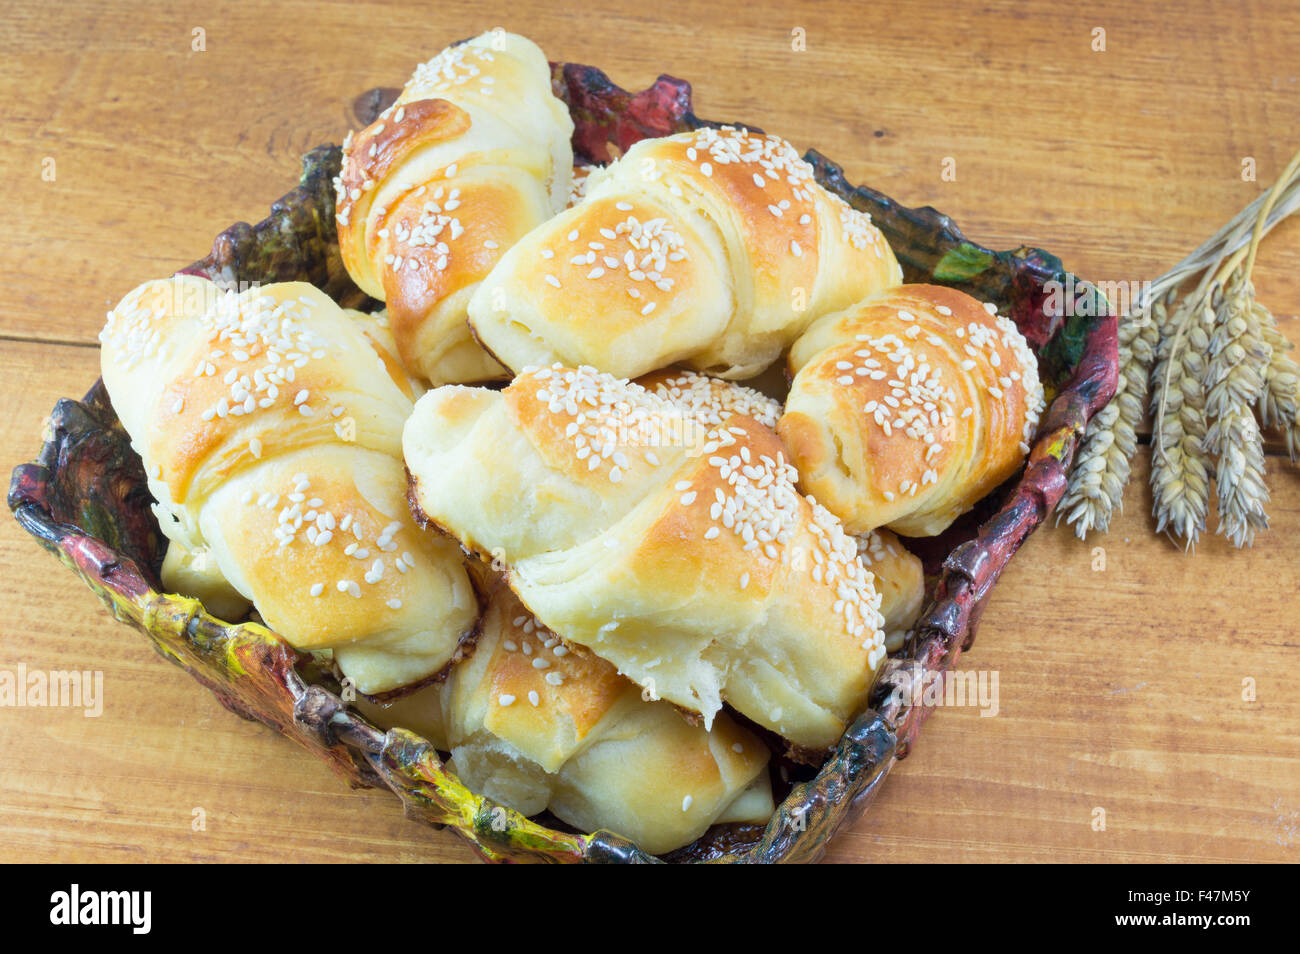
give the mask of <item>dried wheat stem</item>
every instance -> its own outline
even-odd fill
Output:
[[[1089,423],[1058,514],[1058,523],[1063,516],[1081,540],[1091,529],[1107,532],[1114,511],[1122,506],[1123,491],[1129,479],[1137,442],[1136,430],[1144,415],[1160,325],[1167,321],[1167,303],[1162,300],[1154,304],[1154,317],[1151,309],[1136,310],[1126,315],[1119,325],[1118,357],[1119,375],[1115,396]]]
[[[1082,540],[1093,529],[1105,531],[1122,497],[1148,392],[1153,392],[1153,448],[1151,478],[1158,531],[1179,537],[1191,550],[1205,529],[1213,464],[1218,466],[1219,530],[1240,547],[1252,540],[1255,530],[1266,526],[1262,439],[1253,411],[1282,432],[1293,460],[1300,456],[1300,366],[1284,354],[1290,347],[1278,332],[1270,314],[1255,302],[1249,279],[1260,242],[1275,225],[1300,208],[1300,155],[1297,151],[1273,186],[1200,246],[1145,289],[1119,328],[1119,379],[1114,399],[1089,422],[1059,512]],[[1194,291],[1173,299],[1195,279]]]
[[[1225,294],[1217,296],[1214,330],[1209,341],[1209,361],[1206,373],[1206,412],[1210,423],[1203,443],[1206,452],[1214,456],[1219,522],[1218,530],[1239,547],[1252,543],[1255,531],[1267,527],[1265,505],[1270,497],[1264,482],[1263,438],[1254,416],[1254,408],[1265,392],[1265,371],[1270,365],[1273,348],[1268,342],[1254,307],[1253,287],[1242,271],[1232,281]]]
[[[1253,240],[1254,227],[1262,220],[1264,225],[1262,234],[1266,234],[1300,207],[1300,179],[1287,179],[1285,174],[1277,181],[1283,184],[1281,191],[1262,194],[1204,243],[1165,273],[1153,281],[1140,297],[1137,304],[1144,305],[1180,287],[1192,277],[1204,274],[1207,279],[1213,275],[1218,265],[1226,255],[1232,254]],[[1296,168],[1287,166],[1293,176]]]
[[[1159,411],[1155,418],[1155,436],[1151,475],[1157,530],[1183,539],[1187,548],[1193,548],[1205,526],[1209,500],[1208,457],[1202,445],[1206,430],[1204,372],[1214,313],[1207,301],[1195,304],[1186,301],[1174,310],[1164,325],[1152,379]]]

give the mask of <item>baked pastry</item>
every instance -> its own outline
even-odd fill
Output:
[[[905,548],[894,534],[884,529],[877,529],[858,537],[859,556],[864,566],[873,573],[876,588],[881,598],[880,611],[883,619],[882,628],[886,634],[886,649],[892,652],[901,646],[904,638],[916,620],[922,608],[925,594],[924,570],[921,560]]]
[[[142,458],[164,533],[180,547],[174,565],[201,553],[207,588],[227,586],[255,605],[266,623],[302,650],[332,650],[340,668],[365,693],[386,692],[443,671],[477,623],[478,605],[460,554],[450,541],[433,539],[412,526],[400,453],[400,432],[412,406],[411,388],[390,354],[385,358],[372,343],[382,325],[351,318],[321,291],[305,283],[274,284],[235,295],[198,276],[180,276],[137,286],[110,313],[102,335],[102,377],[115,408]]]
[[[683,369],[666,369],[643,376],[636,382],[652,393],[669,401],[705,428],[720,426],[725,419],[733,414],[745,415],[769,428],[774,428],[782,413],[782,406],[780,402],[752,388],[719,378]]]
[[[613,666],[581,647],[564,643],[538,623],[499,579],[490,588],[481,632],[472,655],[452,668],[447,680],[380,704],[360,697],[354,704],[369,720],[382,727],[400,726],[423,735],[441,752],[451,753],[449,766],[468,787],[528,816],[546,810],[581,830],[612,829],[652,852],[666,852],[695,840],[711,824],[730,822],[766,823],[773,810],[767,750],[761,741],[722,714],[707,733],[667,703],[646,700],[641,689],[617,674]]]
[[[200,601],[207,612],[223,620],[234,621],[243,619],[251,608],[251,603],[228,583],[217,568],[215,559],[208,547],[202,545],[191,551],[181,543],[172,541],[167,547],[160,573],[163,584],[169,592],[180,593]]]
[[[681,408],[638,385],[588,368],[525,371],[504,391],[448,386],[426,393],[407,424],[403,442],[417,516],[451,533],[467,548],[506,568],[509,584],[538,618],[567,641],[587,646],[644,688],[713,722],[723,702],[803,749],[820,750],[832,745],[865,698],[884,653],[878,593],[857,555],[857,546],[828,511],[795,490],[796,476],[775,433],[748,416],[733,415],[699,434],[699,443],[660,439],[680,432]]]
[[[386,308],[370,313],[348,308],[342,310],[361,331],[383,363],[389,375],[404,393],[413,401],[423,394],[426,388],[423,382],[413,376],[401,358]]]
[[[336,182],[338,236],[344,264],[360,289],[385,302],[402,360],[418,375],[434,384],[501,378],[505,371],[473,342],[465,320],[470,294],[511,244],[566,205],[570,192],[573,123],[565,106],[552,95],[549,64],[535,43],[502,31],[492,31],[444,51],[418,68],[394,103],[370,126],[345,140],[341,173]]]
[[[884,525],[908,536],[936,535],[1021,467],[1044,405],[1036,359],[1013,322],[963,292],[940,286],[907,284],[815,321],[790,350],[789,367],[794,379],[778,429],[800,474],[803,489],[840,517],[849,533],[860,534]]]
[[[811,168],[784,139],[739,129],[706,127],[692,132],[639,142],[608,167],[589,174],[581,202],[537,228],[508,252],[470,300],[470,323],[482,344],[514,372],[530,365],[591,365],[619,377],[631,378],[676,363],[735,379],[753,376],[775,361],[811,320],[903,280],[895,257],[867,214],[855,210],[816,183]]]
[[[773,810],[765,744],[721,714],[709,730],[691,723],[669,703],[645,699],[641,688],[618,674],[615,667],[582,647],[565,643],[538,623],[506,586],[500,584],[491,596],[473,655],[454,667],[440,694],[452,768],[467,786],[528,816],[547,810],[584,832],[607,827],[631,839],[648,851],[660,854],[695,840],[713,823],[731,821],[766,823]]]

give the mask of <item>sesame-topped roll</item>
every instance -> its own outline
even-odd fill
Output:
[[[614,666],[579,645],[567,643],[541,625],[506,586],[493,589],[473,655],[453,668],[441,692],[443,717],[455,772],[470,787],[528,816],[546,809],[581,830],[611,829],[651,852],[669,851],[700,837],[711,824],[727,821],[765,823],[773,810],[765,744],[722,713],[707,732],[667,702],[650,700],[640,687],[618,674]]]
[[[612,165],[590,174],[581,202],[534,230],[508,253],[472,297],[468,314],[477,338],[514,372],[528,365],[589,365],[629,379],[678,362],[728,378],[750,377],[768,367],[813,319],[903,280],[891,248],[866,214],[855,210],[815,182],[812,169],[785,140],[740,129],[710,128],[639,142]]]
[[[537,618],[567,641],[585,646],[647,690],[713,722],[723,702],[803,749],[818,750],[831,746],[865,699],[884,653],[878,595],[851,539],[831,513],[796,490],[797,476],[774,432],[751,417],[733,413],[716,426],[702,426],[678,405],[634,383],[589,369],[560,367],[526,371],[502,392],[452,386],[436,389],[420,400],[403,436],[417,515],[452,534],[468,548],[506,568],[508,583]]]
[[[1045,402],[1034,355],[1011,319],[996,314],[996,309],[952,288],[908,284],[816,321],[791,349],[788,363],[794,381],[778,428],[800,473],[803,488],[839,516],[850,533],[860,534],[883,525],[910,536],[937,535],[1018,469],[1027,454]]]
[[[412,386],[383,344],[382,323],[347,314],[319,290],[305,283],[279,283],[235,294],[199,277],[179,276],[136,287],[110,312],[102,336],[102,375],[111,400],[143,461],[163,532],[181,549],[165,570],[166,579],[201,584],[196,595],[218,594],[224,607],[238,606],[230,589],[255,605],[265,621],[301,650],[332,649],[341,669],[365,693],[387,692],[444,670],[477,621],[478,604],[457,547],[422,533],[411,524],[400,452],[400,431],[412,405]]]
[[[552,94],[547,59],[530,40],[502,31],[492,31],[447,49],[418,68],[394,103],[370,126],[345,140],[341,172],[336,182],[338,235],[344,265],[360,289],[386,302],[400,357],[416,375],[435,384],[501,378],[505,371],[475,344],[466,325],[466,303],[479,282],[518,238],[565,206],[570,195],[572,122],[564,105]]]
[[[726,417],[736,414],[748,416],[769,428],[774,428],[782,413],[781,403],[754,389],[719,378],[682,369],[667,369],[644,376],[636,382],[651,392],[670,401],[705,426],[711,427],[720,425]]]
[[[922,561],[904,547],[896,535],[886,529],[878,529],[858,537],[859,556],[864,566],[872,572],[877,590],[881,598],[880,610],[883,620],[882,626],[886,635],[886,644],[891,652],[900,647],[905,636],[915,622],[922,608],[925,594],[924,571]]]

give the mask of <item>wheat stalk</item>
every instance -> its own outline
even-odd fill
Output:
[[[1204,441],[1204,450],[1215,457],[1216,494],[1220,521],[1218,530],[1239,547],[1251,544],[1256,530],[1268,527],[1265,506],[1270,497],[1264,482],[1263,438],[1254,416],[1254,408],[1265,392],[1265,371],[1271,363],[1273,347],[1267,341],[1254,306],[1253,287],[1243,272],[1233,278],[1225,294],[1216,295],[1215,324],[1209,343],[1209,361],[1206,376],[1206,410],[1210,423]]]
[[[1177,265],[1148,285],[1119,326],[1119,379],[1114,399],[1089,422],[1059,513],[1083,540],[1090,530],[1106,531],[1124,492],[1137,442],[1136,432],[1149,393],[1154,401],[1151,481],[1157,530],[1181,539],[1190,551],[1206,527],[1211,476],[1217,472],[1216,496],[1220,515],[1219,531],[1239,547],[1252,543],[1255,531],[1266,527],[1263,440],[1253,414],[1257,407],[1264,425],[1279,428],[1293,461],[1300,457],[1300,366],[1285,354],[1291,347],[1278,330],[1271,314],[1255,300],[1250,278],[1260,241],[1278,223],[1300,207],[1300,155],[1296,153],[1274,185]],[[1177,295],[1195,276],[1201,276],[1192,294]]]
[[[1115,396],[1090,422],[1058,514],[1057,523],[1063,518],[1072,525],[1077,536],[1083,540],[1091,529],[1107,532],[1112,515],[1117,508],[1122,509],[1123,490],[1129,479],[1137,442],[1136,430],[1145,414],[1151,371],[1159,338],[1159,328],[1167,319],[1167,303],[1163,300],[1150,307],[1132,311],[1120,322],[1118,348],[1119,377]]]
[[[1205,359],[1215,314],[1209,303],[1183,302],[1164,324],[1152,378],[1159,409],[1155,421],[1151,477],[1157,530],[1183,539],[1187,549],[1193,549],[1204,527],[1209,503],[1209,468],[1203,442],[1207,430],[1204,387]]]

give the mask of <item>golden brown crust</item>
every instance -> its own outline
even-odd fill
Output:
[[[383,215],[376,217],[373,226],[377,248],[382,245],[386,267],[381,270],[382,282],[396,339],[407,366],[417,367],[422,354],[437,346],[424,339],[424,323],[439,310],[439,304],[482,280],[497,262],[503,249],[511,246],[535,224],[539,212],[529,203],[520,201],[518,186],[507,177],[484,178],[466,174],[444,185],[423,184],[396,198]],[[438,212],[454,203],[455,217]],[[458,322],[464,325],[463,308]]]
[[[676,362],[731,378],[750,377],[774,361],[812,318],[901,280],[901,270],[883,237],[865,214],[855,211],[816,183],[810,166],[783,140],[742,130],[708,128],[638,143],[621,160],[589,176],[585,199],[535,231],[507,255],[470,300],[469,314],[476,336],[513,370],[554,363],[595,366],[618,376],[635,377]]]
[[[895,534],[885,529],[878,529],[858,538],[859,552],[862,562],[875,576],[876,588],[881,596],[881,611],[884,629],[888,635],[904,632],[910,629],[921,609],[925,593],[924,572],[921,560],[907,549]]]
[[[541,626],[503,582],[494,594],[484,624],[499,637],[493,640],[487,682],[489,697],[497,702],[484,724],[500,735],[506,719],[518,727],[522,721],[532,733],[545,732],[558,717],[574,729],[576,744],[582,741],[629,688],[614,666],[583,648],[566,643],[555,634]],[[503,698],[522,703],[518,706],[500,704]]]
[[[342,168],[336,181],[338,232],[345,267],[362,290],[387,302],[399,353],[414,374],[433,383],[492,380],[505,376],[504,368],[475,345],[465,320],[469,294],[515,241],[558,209],[571,171],[571,119],[551,92],[545,58],[530,41],[505,33],[499,48],[494,37],[480,37],[444,51],[418,68],[397,101],[366,129],[344,142]]]
[[[649,851],[665,851],[694,839],[712,823],[737,811],[743,820],[762,822],[772,810],[765,768],[769,754],[761,741],[726,717],[720,717],[711,732],[687,722],[667,703],[646,700],[638,687],[617,674],[613,666],[581,647],[566,643],[540,624],[499,579],[492,590],[479,649],[467,663],[456,668],[439,694],[455,770],[468,785],[528,815],[546,809],[582,830],[610,828],[632,838]],[[751,796],[742,809],[731,808],[743,792]]]
[[[796,372],[779,430],[799,468],[803,487],[843,519],[849,532],[860,534],[884,524],[914,535],[937,534],[1020,466],[1043,403],[1036,362],[1015,326],[966,294],[946,287],[915,285],[896,288],[815,322],[790,351],[790,369]]]
[[[163,381],[151,410],[154,421],[167,424],[147,430],[145,452],[176,503],[184,503],[194,491],[202,497],[232,475],[266,457],[337,440],[340,421],[351,421],[347,439],[361,447],[395,453],[398,430],[409,399],[391,375],[378,387],[370,360],[383,364],[381,354],[366,346],[356,352],[357,336],[348,319],[326,295],[306,283],[286,283],[255,289],[224,301],[223,309],[195,317],[195,330],[177,337],[177,369]]]
[[[352,220],[363,216],[375,185],[393,168],[423,146],[452,140],[468,132],[471,122],[469,113],[444,99],[425,99],[407,102],[392,110],[355,135],[348,151],[350,160],[341,167],[337,215],[343,220],[348,231],[352,229]]]
[[[385,370],[401,391],[403,395],[413,402],[418,396],[398,356],[391,351],[387,343],[379,339],[370,329],[366,329],[364,333],[381,360]]]
[[[746,268],[756,276],[755,303],[740,302],[740,306],[789,309],[789,291],[800,287],[811,293],[819,276],[819,219],[831,205],[809,169],[786,144],[771,137],[703,132],[690,136],[668,137],[651,141],[637,151],[636,159],[653,162],[655,171],[667,182],[695,193],[728,239],[727,245],[734,267]],[[710,149],[711,141],[731,147]],[[738,159],[737,155],[753,155],[753,159]]]
[[[649,425],[683,417],[682,408],[639,387],[587,369],[545,368],[521,374],[505,391],[439,388],[423,398],[405,431],[404,446],[420,514],[450,529],[464,545],[508,565],[510,584],[530,611],[568,641],[583,644],[658,697],[702,713],[706,725],[725,699],[756,722],[811,748],[831,744],[868,691],[884,650],[870,576],[858,561],[857,548],[830,514],[798,493],[777,434],[746,415],[730,414],[720,426],[700,429],[700,442],[645,442],[643,438],[664,432]],[[483,478],[469,483],[449,476],[469,469]]]
[[[700,330],[720,334],[733,308],[725,277],[725,257],[702,221],[698,229],[690,220],[675,220],[673,209],[655,197],[628,192],[600,202],[582,202],[531,233],[502,259],[504,264],[490,276],[471,301],[470,322],[478,339],[512,369],[599,356],[599,365],[617,374],[635,373],[650,347],[667,363],[690,354]]]
[[[781,403],[752,388],[719,378],[686,369],[669,368],[638,378],[637,383],[648,391],[670,401],[706,427],[719,426],[731,414],[743,414],[754,419],[766,427],[774,428],[782,413]]]
[[[163,509],[177,518],[163,521],[163,530],[188,549],[202,548],[214,560],[220,577],[256,607],[266,623],[301,649],[330,649],[361,692],[379,692],[421,681],[445,667],[476,623],[477,607],[456,546],[417,531],[404,504],[405,486],[399,453],[401,427],[410,410],[409,384],[372,344],[379,328],[346,313],[320,291],[303,283],[282,283],[225,295],[204,279],[186,277],[148,284],[123,298],[104,330],[104,382],[145,463],[151,489]]]

